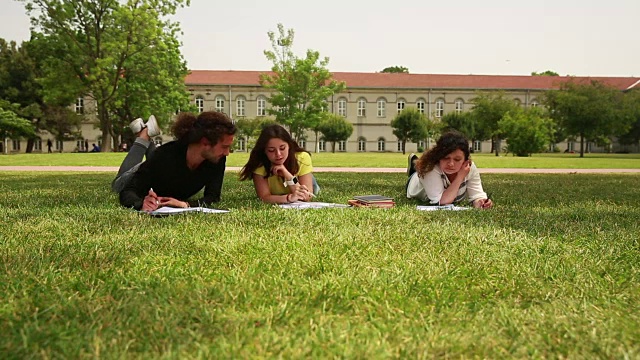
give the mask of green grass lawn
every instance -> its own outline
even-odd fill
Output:
[[[480,168],[568,168],[572,169],[581,168],[589,169],[602,168],[640,168],[640,154],[585,154],[585,158],[579,158],[579,154],[536,154],[531,157],[522,157],[504,156],[496,157],[492,154],[473,154],[472,158]],[[0,156],[0,166],[23,166],[27,165],[52,166],[119,166],[126,153],[55,153],[53,154],[23,154]],[[312,158],[315,166],[322,167],[388,167],[403,168],[407,166],[407,156],[400,153],[324,153],[312,153]],[[228,157],[227,166],[243,166],[248,158],[248,153],[233,153]]]
[[[640,175],[584,175],[580,174],[528,175],[485,174],[482,180],[497,205],[491,211],[423,212],[415,210],[416,202],[405,199],[403,174],[317,173],[323,191],[317,200],[344,203],[353,195],[378,193],[395,197],[399,205],[393,209],[356,209],[284,210],[257,202],[250,182],[238,182],[235,172],[226,176],[221,207],[232,211],[224,215],[190,214],[156,219],[120,207],[108,188],[113,174],[0,172],[0,358],[342,358],[640,358],[640,224]]]

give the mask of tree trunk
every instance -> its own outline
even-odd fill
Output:
[[[584,135],[582,132],[580,135],[580,158],[583,158],[584,156]]]
[[[402,143],[402,147],[403,155],[406,155],[406,141],[403,141]]]
[[[335,153],[335,146],[336,142],[334,142],[336,141],[332,142],[332,153]]]
[[[100,128],[102,133],[101,144],[100,143],[101,152],[110,152],[112,143],[110,127],[111,127],[105,104],[101,101],[98,105],[99,110]]]
[[[318,134],[319,136],[319,131],[316,130],[315,133],[315,141],[316,139],[315,144],[316,142],[315,147],[315,153],[319,153],[319,139]]]
[[[495,156],[497,157],[499,156],[500,146],[500,138],[496,137],[495,140]]]

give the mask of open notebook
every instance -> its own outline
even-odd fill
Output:
[[[176,208],[166,206],[158,209],[148,213],[151,215],[159,216],[172,215],[191,212],[212,213],[226,213],[230,211],[226,210],[222,210],[203,207]]]

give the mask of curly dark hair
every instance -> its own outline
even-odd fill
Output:
[[[419,177],[424,178],[427,172],[431,171],[434,167],[442,159],[452,152],[459,149],[464,153],[465,160],[469,160],[470,156],[469,142],[463,134],[453,130],[443,133],[436,143],[436,146],[423,153],[416,163],[416,170]]]
[[[184,112],[179,114],[177,119],[172,126],[172,131],[175,137],[180,141],[190,144],[199,142],[202,138],[206,138],[213,145],[217,144],[225,135],[233,135],[237,132],[237,128],[229,118],[224,113],[213,111],[203,112],[197,115],[192,113]]]
[[[271,175],[271,164],[265,152],[267,143],[274,138],[281,139],[289,145],[289,150],[287,158],[284,164],[286,168],[290,173],[295,175],[299,169],[299,165],[295,155],[296,153],[306,151],[298,145],[285,128],[277,124],[272,124],[264,128],[258,138],[251,152],[247,163],[240,172],[240,180],[244,180],[251,179],[255,170],[261,166],[264,166],[266,171],[265,179]]]

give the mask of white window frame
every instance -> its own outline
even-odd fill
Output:
[[[257,116],[259,117],[266,116],[266,98],[263,96],[258,96],[256,100],[257,104]]]
[[[246,146],[245,138],[241,136],[239,138],[238,136],[237,146],[237,150],[240,151],[244,152],[245,150],[245,144]]]
[[[403,152],[406,145],[406,143],[403,147],[403,144],[401,140],[397,140],[397,151],[399,152]]]
[[[406,101],[403,99],[399,99],[397,103],[397,113],[399,113],[404,109],[406,105]]]
[[[386,100],[384,99],[378,99],[377,102],[377,117],[386,117]]]
[[[225,99],[223,96],[219,95],[215,97],[215,111],[223,113],[225,113]]]
[[[324,139],[320,139],[318,143],[318,148],[320,152],[325,152],[326,150],[326,141]]]
[[[306,150],[306,140],[304,139],[300,139],[298,142],[298,144],[301,148]]]
[[[474,152],[481,152],[482,150],[482,141],[478,140],[474,140],[476,141],[473,141],[473,148]]]
[[[435,117],[439,119],[440,118],[444,115],[444,106],[445,102],[444,99],[437,99],[435,103]]]
[[[361,136],[358,140],[358,151],[361,152],[366,152],[366,138],[362,137]]]
[[[416,106],[419,112],[423,114],[425,113],[425,107],[426,101],[423,99],[418,99],[417,103],[416,101]]]
[[[455,102],[455,113],[458,114],[462,113],[464,110],[464,101],[461,99],[457,99]]]
[[[199,95],[197,96],[196,96],[194,101],[198,111],[198,113],[202,113],[204,110],[204,97],[200,95]]]
[[[37,139],[34,139],[33,149],[35,150],[42,151],[42,140],[39,138],[35,138]]]
[[[58,151],[62,151],[64,149],[64,145],[63,141],[59,140],[55,140],[55,150]]]
[[[19,139],[12,139],[12,150],[15,151],[19,151],[21,146],[21,140]]]
[[[357,104],[358,105],[357,110],[357,116],[360,117],[366,117],[366,99],[362,98],[359,98]]]
[[[345,152],[346,150],[346,141],[342,140],[338,142],[338,151],[341,152]]]
[[[338,115],[345,117],[347,117],[347,100],[344,98],[339,98],[338,101]]]
[[[381,138],[378,138],[377,143],[378,151],[381,152],[386,151],[386,141],[383,137],[379,137]]]
[[[236,99],[236,116],[239,117],[244,117],[245,115],[245,110],[246,98],[243,96],[238,96]]]
[[[84,114],[84,98],[80,97],[76,99],[75,108],[76,115],[77,114]]]
[[[537,107],[539,106],[539,102],[537,100],[533,100],[532,102],[531,100],[530,107],[532,108]]]

